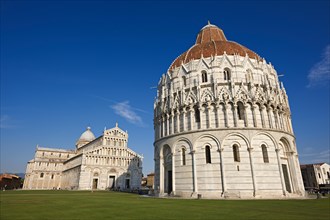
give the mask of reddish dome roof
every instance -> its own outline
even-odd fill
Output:
[[[237,54],[243,56],[247,55],[251,58],[258,59],[259,61],[260,57],[256,53],[241,45],[235,42],[231,41],[227,41],[227,40],[222,30],[216,26],[209,23],[209,24],[202,28],[197,36],[196,43],[189,50],[185,52],[175,59],[171,66],[170,65],[170,69],[180,66],[182,64],[188,63],[191,60],[195,59],[199,59],[202,57],[206,58],[212,56],[221,55],[225,53],[231,55]]]

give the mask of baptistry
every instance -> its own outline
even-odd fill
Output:
[[[154,149],[155,171],[155,193],[159,196],[176,196],[198,198],[276,198],[299,197],[304,196],[304,190],[294,135],[291,122],[291,114],[287,95],[282,83],[279,82],[277,73],[273,66],[262,58],[258,54],[236,42],[227,40],[223,30],[210,23],[201,29],[197,36],[196,43],[173,61],[166,73],[161,76],[154,105],[154,126],[155,136]]]

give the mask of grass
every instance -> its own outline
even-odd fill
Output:
[[[94,192],[86,191],[2,191],[0,194],[0,220],[41,219],[67,220],[82,219],[92,219],[96,220],[103,219],[154,219],[158,220],[163,219],[241,219],[283,220],[288,219],[292,220],[297,219],[301,220],[310,219],[330,219],[330,198],[322,199],[296,200],[195,200],[173,199],[164,199],[143,197],[135,194],[101,191]]]

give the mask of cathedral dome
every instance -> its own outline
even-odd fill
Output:
[[[83,132],[78,141],[87,141],[89,142],[94,140],[95,138],[94,134],[92,133],[94,132],[92,132],[90,127],[87,127],[87,130],[84,132]]]
[[[200,31],[197,36],[196,43],[188,50],[175,59],[171,65],[170,69],[180,66],[182,64],[188,63],[189,61],[199,59],[203,57],[205,58],[218,55],[221,55],[225,53],[228,55],[232,55],[237,54],[241,56],[246,56],[246,54],[251,58],[259,60],[260,58],[256,53],[249,49],[235,42],[227,40],[223,32],[220,28],[215,25],[209,23],[209,24],[203,27]]]
[[[87,130],[84,132],[82,134],[78,140],[76,144],[77,147],[79,147],[92,141],[96,138],[95,137],[90,127],[87,127]]]

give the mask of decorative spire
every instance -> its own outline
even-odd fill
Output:
[[[116,122],[116,127],[118,127],[118,122]]]
[[[210,21],[208,19],[208,25],[210,25]]]

